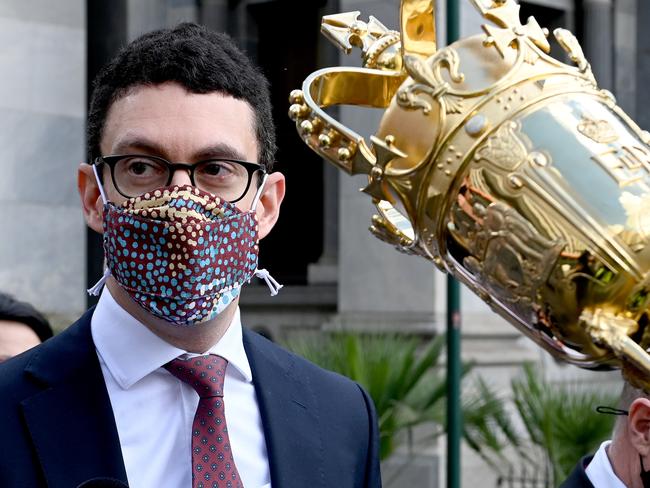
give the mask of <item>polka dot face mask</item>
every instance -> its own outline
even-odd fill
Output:
[[[243,211],[230,203],[192,186],[172,186],[158,189],[128,200],[119,206],[105,200],[103,222],[103,245],[108,268],[102,280],[89,292],[96,295],[110,273],[132,299],[153,315],[180,326],[190,326],[213,319],[238,296],[242,285],[256,275],[264,279],[274,295],[280,287],[264,270],[258,270],[258,225],[255,210]]]

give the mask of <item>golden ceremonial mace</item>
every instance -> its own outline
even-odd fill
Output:
[[[304,143],[346,173],[367,175],[368,183],[362,190],[373,200],[378,212],[373,218],[369,231],[401,252],[421,256],[460,280],[499,314],[558,359],[589,369],[621,368],[627,381],[650,392],[650,273],[650,137],[617,105],[612,93],[599,88],[577,38],[566,29],[544,30],[532,16],[522,24],[516,0],[469,0],[485,21],[483,32],[439,49],[435,41],[435,0],[401,0],[400,32],[388,29],[374,17],[362,22],[359,11],[323,17],[322,33],[346,52],[360,48],[364,67],[329,67],[312,73],[290,97],[290,114]],[[349,105],[384,109],[382,120],[370,142],[326,113],[327,106]],[[550,56],[552,40],[562,49],[570,64]]]

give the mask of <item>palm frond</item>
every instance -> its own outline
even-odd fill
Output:
[[[446,396],[447,388],[445,372],[440,366],[445,344],[445,337],[440,334],[422,347],[418,339],[395,334],[366,334],[346,332],[336,332],[309,338],[295,338],[287,344],[290,349],[325,368],[341,373],[360,383],[368,392],[375,404],[379,421],[382,460],[395,450],[395,439],[398,435],[424,423],[431,423],[440,427],[434,429],[432,436],[438,436],[444,433],[446,428]],[[483,384],[479,389],[464,389],[462,406],[466,420],[464,434],[468,444],[481,453],[501,452],[503,446],[496,428],[502,425],[513,440],[515,436],[508,425],[502,401],[493,394],[487,385]],[[462,371],[463,378],[472,368],[472,364],[464,364]]]
[[[544,453],[546,466],[551,470],[556,483],[565,479],[578,461],[584,456],[595,451],[601,442],[610,436],[614,421],[612,417],[601,415],[594,410],[597,405],[611,405],[616,403],[617,399],[614,395],[587,389],[581,385],[575,384],[555,385],[543,382],[531,365],[525,365],[523,378],[512,380],[513,400],[519,415],[528,433],[531,442]]]

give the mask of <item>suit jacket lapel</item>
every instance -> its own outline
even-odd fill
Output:
[[[266,440],[271,476],[272,486],[325,486],[325,474],[323,468],[323,442],[319,422],[318,405],[313,392],[306,378],[302,378],[298,370],[293,368],[292,357],[249,330],[244,329],[244,345],[251,368]],[[317,478],[321,483],[314,483]]]
[[[26,368],[26,373],[43,386],[43,390],[21,402],[22,409],[49,487],[72,488],[89,479],[100,477],[116,478],[126,483],[126,475],[113,414],[90,331],[91,310],[67,330],[44,345]]]
[[[559,488],[593,488],[593,485],[588,477],[586,473],[586,468],[593,458],[593,456],[586,456],[581,459],[570,474],[568,478],[561,484]]]

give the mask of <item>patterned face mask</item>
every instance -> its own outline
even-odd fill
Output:
[[[258,225],[255,210],[243,211],[230,203],[192,186],[173,186],[158,189],[128,200],[120,207],[107,201],[104,195],[103,236],[104,251],[108,267],[103,279],[88,292],[96,295],[110,273],[132,299],[153,315],[180,326],[190,326],[213,319],[238,296],[242,285],[256,275],[264,279],[274,295],[280,287],[265,270],[258,270]],[[262,191],[260,186],[255,202]]]

